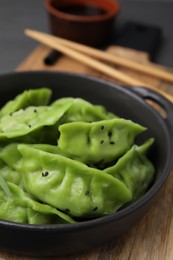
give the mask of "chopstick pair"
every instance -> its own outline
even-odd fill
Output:
[[[155,68],[147,67],[141,64],[136,63],[119,57],[113,57],[109,54],[91,47],[90,47],[64,39],[34,30],[26,29],[25,32],[26,35],[56,50],[84,64],[117,80],[126,85],[136,86],[141,87],[148,87],[148,88],[158,92],[164,96],[172,102],[173,102],[173,96],[166,93],[166,92],[140,80],[131,77],[105,64],[98,60],[94,59],[95,58],[109,62],[118,64],[118,65],[148,74],[168,81],[173,82],[173,75],[169,73]]]

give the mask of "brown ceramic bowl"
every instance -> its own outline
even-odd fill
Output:
[[[47,11],[49,16],[50,28],[52,34],[57,36],[82,43],[87,45],[94,46],[101,46],[107,44],[113,32],[113,28],[115,19],[118,13],[119,13],[120,7],[116,0],[45,0],[45,7]]]

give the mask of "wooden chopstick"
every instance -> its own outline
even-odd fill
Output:
[[[108,66],[94,59],[72,49],[66,46],[63,46],[55,36],[49,35],[41,32],[30,30],[26,29],[28,30],[25,30],[25,34],[30,37],[41,42],[42,43],[63,53],[68,56],[97,70],[114,78],[119,80],[123,83],[133,85],[141,85],[142,83],[143,87],[145,83],[142,82],[123,74],[123,73]]]
[[[65,46],[69,47],[73,49],[81,52],[95,58],[105,61],[110,62],[117,65],[146,74],[163,80],[173,83],[173,74],[158,68],[153,68],[153,67],[142,64],[120,57],[111,54],[94,48],[81,44],[71,41],[58,37],[56,37],[61,44],[62,42],[63,46]]]
[[[78,61],[95,69],[96,70],[101,72],[117,80],[118,80],[124,84],[129,85],[141,87],[148,87],[148,88],[158,92],[162,95],[163,95],[172,102],[173,102],[173,96],[172,96],[168,94],[164,91],[143,82],[137,79],[135,79],[113,68],[82,53],[66,46],[62,45],[57,37],[48,34],[33,30],[27,29],[26,28],[25,33],[26,35],[50,47],[61,52],[66,55]]]

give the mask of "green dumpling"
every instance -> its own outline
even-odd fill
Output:
[[[40,203],[29,197],[21,188],[14,184],[9,182],[5,182],[0,174],[0,219],[16,222],[22,223],[37,224],[47,224],[76,223],[72,218],[52,207],[48,205]]]
[[[37,89],[32,89],[26,90],[22,93],[16,96],[15,99],[8,102],[1,108],[0,113],[0,117],[5,116],[3,115],[8,115],[12,113],[17,111],[17,110],[25,108],[29,106],[40,106],[47,105],[50,100],[51,94],[52,96],[52,92],[50,89],[46,88],[41,88]]]
[[[115,165],[104,170],[108,173],[124,182],[131,191],[132,193],[132,200],[136,200],[137,199],[144,194],[151,184],[153,180],[154,176],[154,171],[155,173],[154,167],[150,160],[147,158],[146,154],[153,143],[155,139],[151,138],[145,142],[145,143],[140,146],[135,145],[123,156],[119,159]]]
[[[62,98],[55,101],[52,105],[53,106],[59,107],[67,103],[71,102],[71,106],[65,115],[63,123],[79,121],[82,122],[91,122],[103,120],[117,117],[112,113],[108,112],[103,106],[99,105],[94,105],[87,101],[81,98],[72,98],[68,97],[70,98]]]
[[[18,152],[18,147],[19,143],[12,143],[5,146],[0,149],[0,172],[3,177],[5,180],[16,184],[22,187],[23,187],[23,184],[22,177],[19,171],[17,170],[20,168],[21,160],[22,157],[19,151]],[[67,156],[57,145],[43,144],[30,144],[31,147],[51,153],[56,154]]]
[[[103,165],[111,162],[115,160],[123,154],[133,145],[136,135],[144,131],[146,128],[129,120],[117,118],[113,119],[105,120],[91,123],[78,122],[74,122],[65,124],[59,126],[60,136],[58,142],[58,146],[63,150],[73,157],[87,164],[91,165],[98,164]]]
[[[43,142],[46,138],[48,142],[52,139],[58,137],[58,125],[60,120],[63,116],[65,112],[69,109],[70,104],[67,104],[57,110],[56,107],[46,106],[31,106],[24,110],[22,109],[17,111],[12,114],[7,115],[3,116],[0,120],[0,141],[4,142],[4,141],[8,142],[11,138],[15,139],[10,141],[13,142],[18,141],[28,143],[33,142],[37,143],[39,142]],[[53,140],[56,141],[56,139]]]
[[[17,146],[23,158],[20,170],[22,174],[24,182],[24,185],[27,191],[41,201],[59,209],[60,210],[65,212],[74,217],[86,218],[89,217],[95,217],[109,214],[118,210],[125,203],[130,201],[132,196],[130,191],[124,183],[108,174],[96,169],[89,167],[78,161],[72,160],[61,155],[49,153],[44,151],[39,150],[28,145],[21,145],[23,144]]]

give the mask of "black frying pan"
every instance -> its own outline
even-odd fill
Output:
[[[0,103],[1,107],[8,100],[13,98],[25,89],[43,87],[48,87],[52,89],[54,99],[64,96],[81,97],[95,104],[101,104],[111,111],[122,117],[131,119],[147,127],[148,131],[140,137],[143,139],[153,136],[156,140],[151,153],[151,158],[156,168],[156,176],[153,185],[143,197],[129,206],[114,214],[94,220],[86,221],[82,223],[65,225],[40,225],[36,226],[32,225],[19,224],[6,221],[0,221],[0,250],[4,250],[31,255],[54,255],[67,254],[91,249],[110,241],[124,234],[142,218],[148,210],[155,199],[168,176],[172,165],[173,153],[173,147],[172,143],[173,137],[173,104],[168,101],[163,97],[154,92],[144,88],[123,88],[117,85],[109,83],[105,81],[75,74],[50,72],[20,72],[0,76]],[[158,104],[166,111],[167,115],[165,119],[144,100],[151,99]]]

